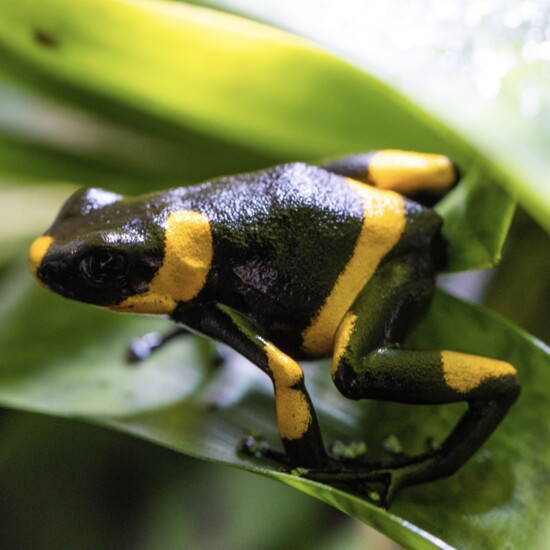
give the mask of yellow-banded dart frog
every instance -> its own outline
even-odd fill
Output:
[[[426,203],[454,186],[460,177],[454,164],[446,156],[390,150],[383,150],[341,158],[319,167],[302,163],[289,163],[261,171],[220,178],[200,184],[130,198],[96,188],[78,191],[67,201],[51,228],[32,244],[29,261],[32,272],[44,286],[64,296],[117,311],[168,315],[183,328],[206,335],[232,347],[264,371],[273,383],[278,427],[287,463],[307,477],[350,488],[376,483],[383,487],[378,503],[387,507],[398,488],[452,475],[489,437],[518,396],[519,387],[514,367],[502,361],[445,350],[420,351],[399,346],[427,309],[434,290],[434,275],[446,265],[446,248],[441,219]],[[332,356],[331,375],[338,390],[349,399],[372,399],[417,404],[468,403],[468,409],[443,444],[425,453],[386,464],[343,464],[325,449],[314,409],[297,360]],[[144,357],[164,341],[156,341],[135,353]]]

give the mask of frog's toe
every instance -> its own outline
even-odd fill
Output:
[[[126,359],[127,363],[134,365],[142,362],[151,356],[154,350],[160,346],[162,341],[162,335],[157,332],[151,332],[133,340],[128,347],[126,353]]]

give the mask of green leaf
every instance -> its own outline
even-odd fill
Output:
[[[117,0],[43,0],[39,11],[34,0],[9,0],[0,6],[0,68],[27,83],[31,88],[44,91],[144,131],[156,130],[160,135],[174,137],[182,146],[182,175],[189,180],[209,172],[213,176],[233,167],[246,170],[284,159],[312,160],[340,154],[386,147],[445,152],[457,160],[466,174],[474,162],[481,166],[489,179],[499,181],[500,175],[481,157],[460,137],[375,78],[303,40],[260,24],[199,8],[155,1],[124,2]],[[500,244],[507,228],[512,200],[497,192],[504,209],[491,210],[493,187],[475,191],[477,205],[492,214],[469,226],[478,240],[493,246],[482,254],[460,254],[454,259],[453,270],[481,267],[493,263],[501,251],[493,247]],[[467,216],[460,208],[455,210],[448,234],[455,249],[468,250],[467,236],[463,230]],[[91,11],[96,24],[88,24]],[[498,236],[487,240],[488,232]],[[138,35],[140,40],[126,39]]]
[[[548,485],[538,482],[550,474],[548,425],[536,414],[550,406],[548,394],[543,390],[550,382],[550,359],[547,350],[538,342],[490,313],[439,293],[428,317],[409,343],[423,348],[444,348],[477,353],[511,361],[520,371],[524,393],[498,431],[474,458],[449,479],[401,491],[389,514],[366,502],[337,490],[279,472],[277,465],[238,454],[237,447],[243,436],[255,430],[278,447],[272,392],[266,376],[232,352],[224,348],[225,365],[219,369],[210,368],[201,349],[205,341],[186,340],[165,349],[138,368],[127,366],[122,358],[129,341],[143,332],[167,325],[155,320],[113,314],[62,300],[38,288],[21,289],[19,269],[4,279],[0,301],[0,348],[4,351],[0,372],[0,402],[5,406],[63,416],[77,417],[112,427],[184,453],[240,467],[281,481],[329,503],[380,530],[402,544],[416,548],[445,547],[423,531],[459,547],[501,548],[505,543],[535,547],[548,536],[544,512],[550,500]],[[427,436],[441,440],[461,413],[456,407],[419,407],[379,403],[357,403],[345,399],[331,386],[327,365],[306,365],[306,375],[327,441],[366,439],[371,453],[380,455],[383,439],[392,433],[409,448],[421,448]],[[28,345],[28,320],[32,320],[33,347]]]
[[[1,7],[0,34],[6,58],[16,57],[21,63],[20,71],[37,78],[40,74],[47,84],[66,86],[113,100],[178,125],[280,156],[314,157],[348,151],[366,143],[382,143],[395,146],[413,144],[423,147],[434,147],[447,137],[443,128],[433,128],[427,117],[387,87],[357,69],[293,36],[247,20],[203,9],[154,1],[125,2],[109,0],[86,0],[76,3],[65,0],[46,0],[38,12],[35,0],[10,0]],[[378,106],[387,104],[398,110],[390,119]],[[415,121],[414,128],[399,122],[400,116]],[[95,25],[89,25],[89,11],[94,10]],[[395,136],[404,130],[405,134],[395,143]],[[127,40],[128,36],[139,36],[140,40]]]
[[[444,219],[443,232],[449,242],[449,264],[445,271],[460,271],[466,268],[484,268],[494,266],[500,259],[500,254],[514,214],[515,204],[507,192],[493,183],[489,174],[482,169],[474,167],[464,176],[460,184],[440,202],[434,208]]]
[[[45,98],[22,87],[0,79],[0,178],[23,183],[42,180],[71,181],[79,185],[102,185],[123,192],[134,193],[183,184],[220,174],[236,172],[244,167],[257,168],[272,164],[276,160],[230,143],[221,143],[213,137],[205,138],[187,129],[176,129],[168,122],[159,125],[142,113],[136,112],[123,116],[124,109],[97,105],[88,113]],[[82,108],[86,97],[78,96],[77,105]]]

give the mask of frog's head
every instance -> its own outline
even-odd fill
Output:
[[[192,300],[203,289],[209,274],[213,255],[212,233],[209,221],[202,213],[192,210],[178,208],[179,202],[169,194],[126,198],[108,191],[93,188],[78,191],[69,198],[51,227],[31,245],[29,257],[30,269],[40,282],[49,289],[68,298],[120,311],[163,314],[170,314],[179,302]]]
[[[131,296],[144,293],[162,262],[164,248],[162,230],[155,222],[153,215],[145,209],[120,195],[100,189],[92,188],[77,191],[68,199],[51,227],[31,245],[29,256],[29,267],[38,280],[49,289],[66,297],[91,304],[110,307],[119,304]]]

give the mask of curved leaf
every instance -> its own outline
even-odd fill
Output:
[[[291,35],[243,19],[206,10],[156,1],[84,0],[78,3],[61,0],[46,0],[38,12],[35,0],[9,0],[1,6],[0,34],[5,53],[19,57],[27,73],[106,97],[174,123],[280,156],[316,157],[352,150],[362,143],[428,147],[440,145],[450,135],[389,88],[340,60]],[[390,105],[398,112],[388,119],[378,106]],[[469,154],[465,144],[456,144],[453,149]],[[89,14],[93,9],[95,25],[89,25]],[[414,126],[399,122],[400,117],[406,117]],[[361,90],[368,90],[368,97],[361,98]],[[140,36],[139,40],[127,40],[131,36]],[[404,132],[397,142],[394,137]]]
[[[464,270],[465,266],[484,268],[494,266],[500,259],[500,255],[515,209],[515,204],[508,193],[494,183],[488,172],[479,167],[472,166],[471,170],[465,175],[459,185],[435,206],[435,210],[444,218],[443,232],[449,241],[449,264],[445,270],[450,272]]]
[[[417,548],[445,547],[438,537],[455,546],[495,548],[527,541],[533,548],[547,536],[545,518],[550,499],[550,489],[538,481],[549,475],[550,439],[540,433],[547,427],[536,419],[537,412],[548,408],[550,399],[545,391],[550,374],[550,356],[542,345],[508,324],[478,308],[439,293],[426,321],[411,339],[410,345],[426,348],[446,348],[488,355],[511,361],[519,368],[523,386],[523,395],[495,435],[459,473],[449,479],[401,491],[390,514],[343,492],[279,472],[275,464],[241,455],[236,451],[243,436],[255,430],[278,447],[271,386],[262,372],[224,348],[225,367],[212,371],[192,339],[169,347],[137,369],[124,364],[124,349],[131,338],[159,325],[159,321],[117,315],[61,300],[38,288],[13,293],[20,274],[16,271],[11,279],[4,280],[0,316],[0,344],[4,359],[0,367],[0,402],[6,406],[64,416],[77,417],[107,425],[193,456],[241,467],[277,479],[329,503],[379,529],[402,544]],[[326,365],[306,365],[308,381],[327,441],[366,439],[371,453],[380,455],[384,438],[393,433],[409,448],[421,447],[426,437],[443,438],[461,412],[455,407],[419,407],[378,403],[355,403],[341,397],[331,385]],[[81,321],[66,340],[60,336],[77,316]],[[28,346],[25,327],[32,318],[34,347]]]

